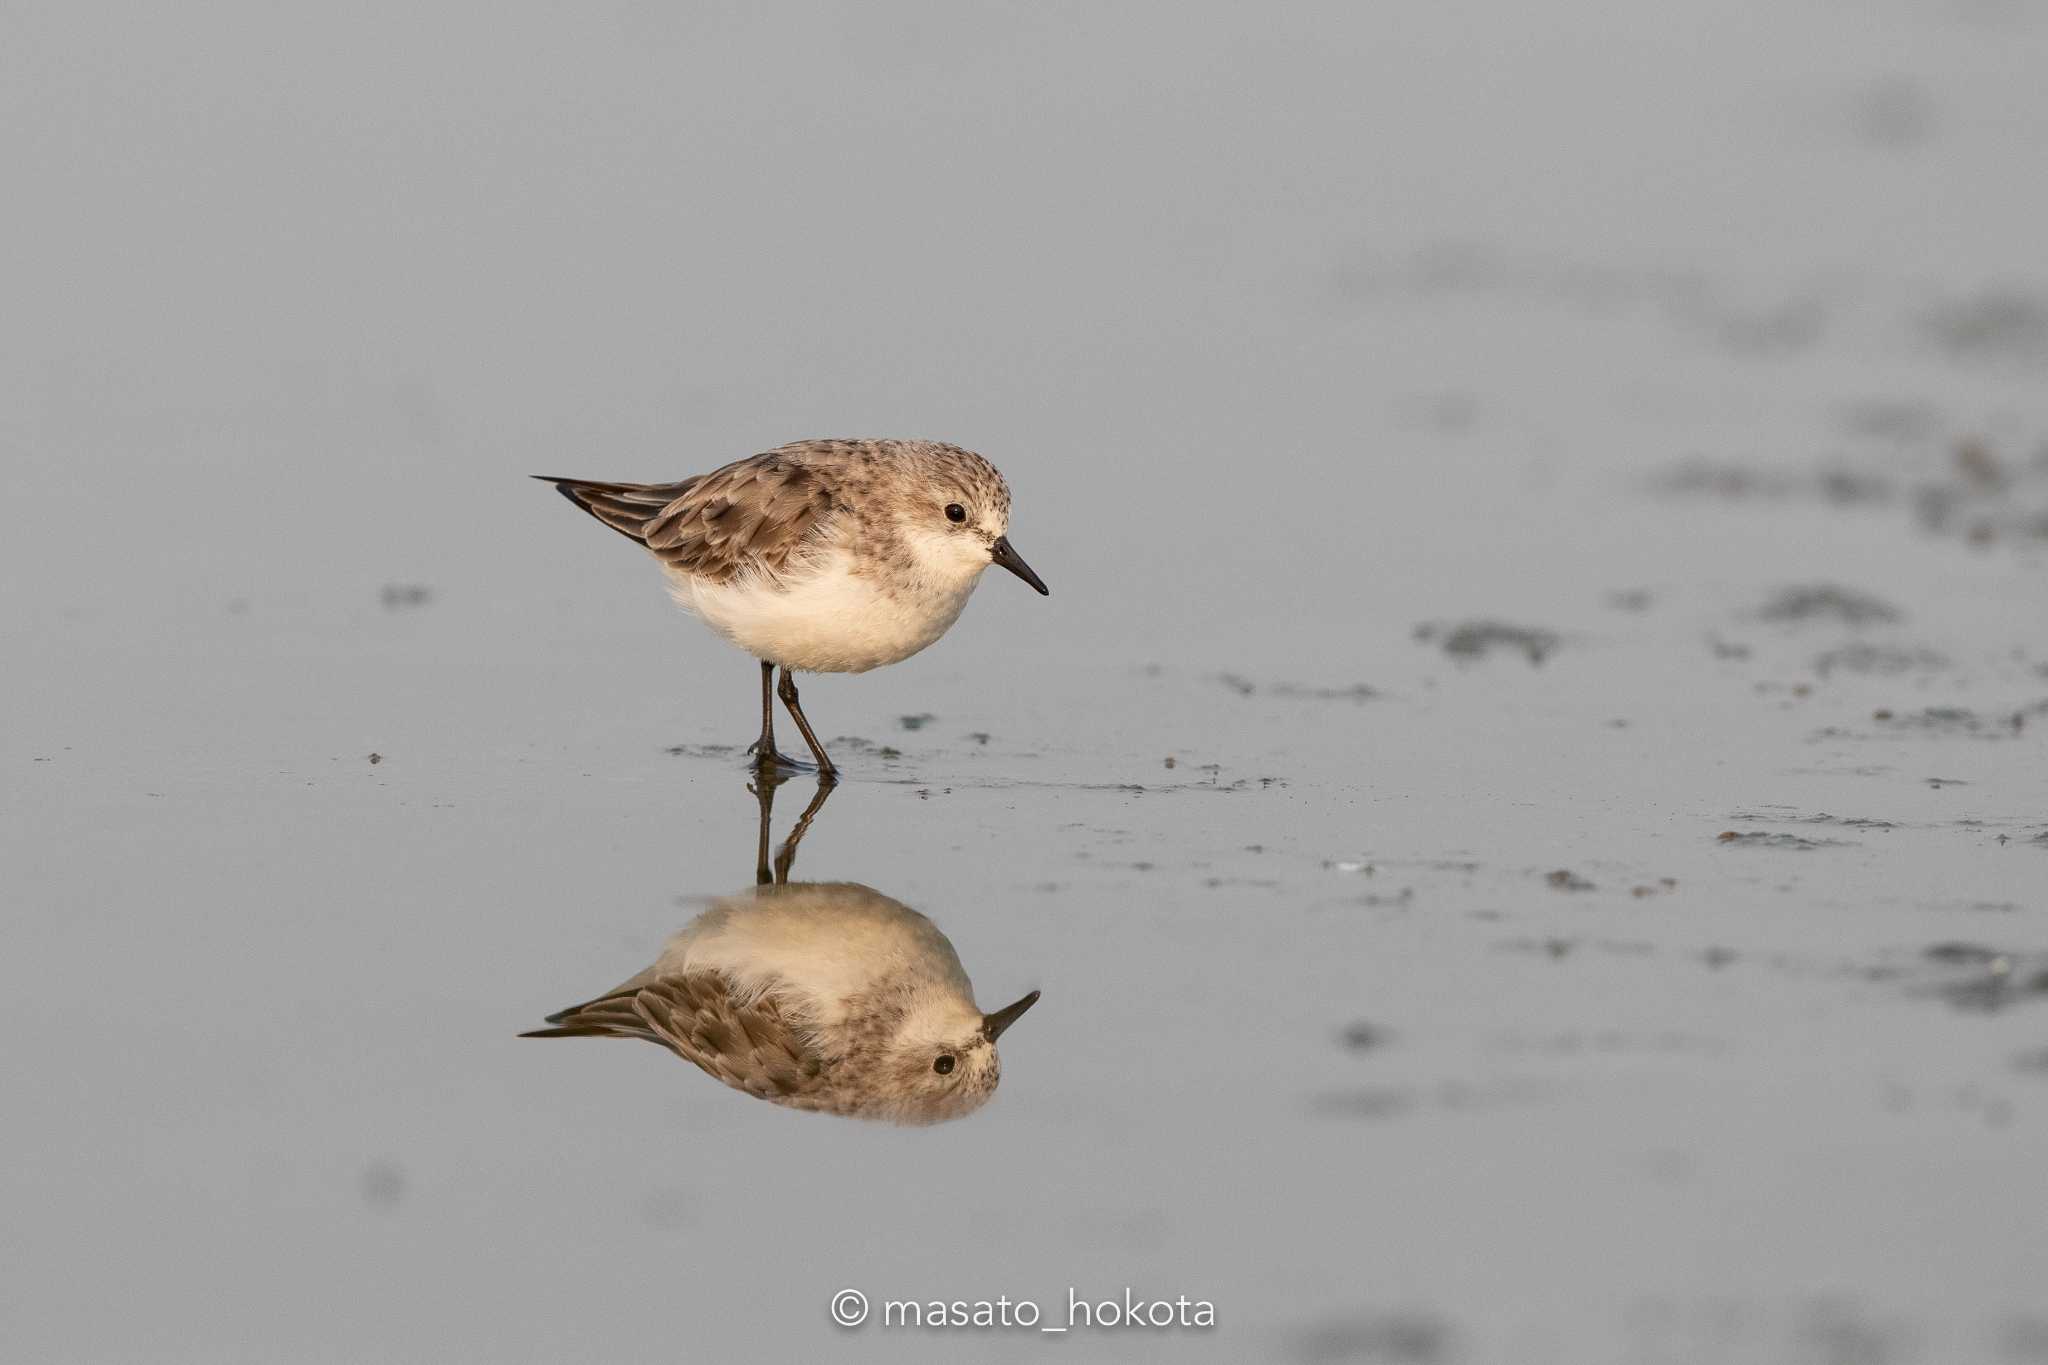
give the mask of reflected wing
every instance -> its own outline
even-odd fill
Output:
[[[659,1043],[726,1084],[764,1099],[809,1106],[824,1082],[825,1063],[800,1030],[793,1026],[772,994],[744,1006],[734,1004],[726,980],[713,972],[661,978],[548,1016],[553,1028],[521,1034],[525,1037],[631,1037]]]
[[[778,573],[800,549],[820,541],[838,500],[825,462],[807,459],[799,446],[750,457],[703,476],[675,484],[640,485],[548,478],[564,495],[609,526],[638,541],[669,566],[699,578],[724,584],[748,567]]]

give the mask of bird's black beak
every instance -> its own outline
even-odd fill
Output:
[[[1012,572],[1042,595],[1049,595],[1049,590],[1041,579],[1017,553],[1005,537],[996,538],[991,548],[991,562]]]
[[[992,1043],[1041,998],[1039,990],[1033,990],[1021,999],[993,1013],[985,1014],[982,1029],[983,1036]]]

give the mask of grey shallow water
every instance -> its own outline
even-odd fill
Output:
[[[594,17],[507,7],[215,17],[11,10],[0,52],[0,148],[32,186],[5,225],[8,535],[0,541],[7,951],[0,955],[4,1342],[21,1359],[231,1360],[1165,1358],[1511,1362],[2048,1360],[2048,1242],[2036,1207],[2048,1125],[2048,313],[2038,161],[2048,24],[2019,5],[1358,12],[830,10],[800,20],[617,6]],[[638,969],[701,902],[753,880],[757,809],[734,750],[752,731],[753,669],[671,613],[652,568],[522,474],[672,477],[799,435],[928,434],[982,448],[1017,489],[1013,535],[1054,596],[993,577],[940,646],[884,674],[808,681],[804,703],[851,771],[801,844],[798,878],[864,882],[934,918],[991,1004],[1038,986],[988,1110],[935,1130],[879,1129],[760,1105],[644,1044],[519,1042],[543,1014]],[[883,1299],[1120,1297],[1209,1299],[1216,1327],[1146,1334],[834,1329],[826,1303],[843,1286]],[[802,780],[779,792],[777,838],[811,794]]]

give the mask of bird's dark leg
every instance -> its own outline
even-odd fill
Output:
[[[784,841],[775,859],[773,880],[777,884],[787,884],[798,845],[834,788],[834,782],[822,771],[816,792]],[[765,832],[762,847],[764,858],[766,849]],[[757,869],[757,876],[762,869]]]
[[[759,773],[772,774],[779,768],[798,770],[806,766],[781,754],[776,750],[773,732],[773,719],[775,694],[773,685],[774,663],[761,661],[762,710],[762,725],[760,737],[747,751],[753,758],[753,766]]]
[[[769,852],[775,791],[787,778],[766,774],[748,787],[757,797],[759,811],[756,878],[757,885],[787,884],[798,845],[834,788],[834,783],[821,777],[816,792],[775,855],[771,865]]]
[[[760,780],[749,788],[757,796],[759,807],[756,880],[758,885],[768,885],[774,880],[769,854],[774,792],[780,781],[764,773]]]
[[[800,707],[798,692],[791,672],[786,666],[782,669],[779,690],[780,696],[817,761],[821,784],[837,780],[837,770],[829,758]]]

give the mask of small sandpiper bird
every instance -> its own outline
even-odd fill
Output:
[[[792,883],[763,886],[719,901],[671,939],[654,964],[604,995],[548,1016],[549,1026],[521,1037],[633,1037],[660,1044],[732,1088],[787,1107],[915,1126],[962,1118],[988,1102],[1001,1079],[997,1039],[1040,998],[1036,989],[994,1013],[982,1013],[953,945],[930,919],[872,888],[852,883]]]
[[[776,751],[773,734],[773,698],[779,694],[828,781],[838,773],[800,707],[793,672],[858,672],[901,661],[937,641],[956,620],[987,566],[1000,564],[1045,596],[1050,591],[1007,540],[1011,494],[1001,474],[984,457],[953,445],[930,441],[849,439],[799,441],[672,484],[636,484],[538,476],[593,516],[648,549],[662,564],[673,598],[722,637],[761,660],[762,733],[750,750],[760,771],[802,767]]]

